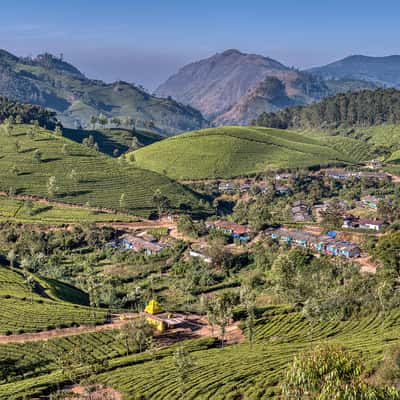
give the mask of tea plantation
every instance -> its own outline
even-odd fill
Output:
[[[351,351],[362,356],[367,371],[371,370],[382,357],[382,353],[390,346],[400,343],[400,311],[393,312],[384,319],[376,314],[367,317],[345,321],[322,321],[311,326],[307,320],[298,312],[274,311],[257,320],[253,350],[247,343],[218,348],[213,338],[184,342],[190,351],[194,366],[189,375],[186,394],[187,399],[216,399],[220,400],[241,398],[252,399],[277,399],[279,395],[279,383],[288,365],[296,353],[307,350],[320,343],[328,343],[345,347]],[[60,347],[67,349],[75,343],[84,343],[89,352],[98,360],[106,358],[110,361],[104,372],[97,376],[96,380],[107,384],[122,392],[125,399],[131,400],[142,399],[179,399],[179,389],[172,360],[173,346],[156,352],[155,359],[149,352],[124,357],[123,346],[113,331],[94,335],[81,335],[74,337],[50,340],[46,351],[39,354],[40,343],[32,343],[0,346],[0,358],[18,354],[26,367],[34,366],[26,375],[24,380],[15,376],[15,382],[0,386],[0,399],[16,399],[24,393],[39,394],[50,387],[54,387],[56,381],[63,379],[52,362],[52,354],[56,354]]]
[[[99,310],[94,311],[87,307],[63,301],[68,298],[75,298],[77,302],[85,303],[85,299],[81,292],[64,284],[49,281],[43,286],[41,280],[33,275],[33,284],[28,284],[21,272],[0,266],[0,334],[6,334],[25,333],[43,331],[63,327],[100,324],[106,322],[106,312]],[[65,294],[70,291],[70,296]]]
[[[308,137],[290,131],[257,127],[221,127],[190,132],[152,144],[131,153],[126,156],[134,165],[164,174],[175,179],[227,178],[260,172],[273,168],[297,168],[355,163],[368,156],[368,146],[364,145],[359,149],[357,140],[348,140],[342,137],[340,141]]]
[[[37,128],[32,136],[32,127],[26,125],[15,125],[11,134],[7,132],[4,126],[0,128],[0,190],[23,195],[31,195],[53,199],[67,203],[86,204],[93,206],[127,210],[132,213],[147,216],[157,208],[152,198],[157,188],[168,199],[172,208],[178,208],[182,204],[194,212],[199,210],[199,198],[184,187],[159,174],[130,166],[85,146],[74,142],[48,131]],[[55,178],[51,196],[48,189],[50,176]],[[123,194],[124,202],[120,201]]]

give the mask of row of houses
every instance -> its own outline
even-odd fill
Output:
[[[272,239],[280,241],[287,244],[311,249],[327,255],[342,256],[349,258],[359,257],[361,254],[361,249],[357,244],[349,242],[338,240],[326,235],[321,236],[302,231],[292,231],[284,229],[279,229],[270,231],[270,235]]]
[[[347,171],[339,169],[331,169],[323,171],[325,175],[334,179],[341,180],[353,179],[354,178],[359,179],[361,178],[376,179],[380,180],[385,179],[390,179],[390,175],[386,173],[382,172],[357,171]]]
[[[263,193],[267,192],[268,188],[266,183],[262,182],[253,185],[249,183],[245,183],[238,185],[233,184],[235,183],[225,182],[219,184],[218,189],[221,192],[229,193],[238,191],[242,193],[244,193],[250,191],[252,187],[255,187],[259,189],[261,193]]]
[[[250,230],[248,226],[237,224],[233,222],[229,221],[221,220],[217,220],[215,221],[208,221],[206,224],[207,229],[211,230],[212,229],[217,230],[222,232],[226,235],[230,236],[234,239],[237,239],[243,241],[248,241],[249,237]]]

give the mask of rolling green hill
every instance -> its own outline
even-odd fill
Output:
[[[179,179],[227,178],[260,172],[274,167],[291,168],[313,167],[311,166],[342,164],[358,162],[368,155],[368,146],[364,146],[361,150],[357,148],[359,142],[342,138],[338,139],[324,138],[311,138],[290,131],[257,127],[222,127],[190,132],[152,144],[127,155],[127,157],[134,165],[164,174],[172,178]],[[357,149],[357,153],[353,153],[353,146]]]
[[[199,198],[189,190],[173,181],[156,173],[133,167],[125,163],[102,154],[83,145],[74,142],[43,129],[38,129],[33,137],[29,133],[30,127],[26,125],[15,125],[11,137],[4,127],[0,127],[0,190],[25,195],[30,195],[48,198],[50,196],[48,186],[50,177],[55,177],[55,194],[52,199],[67,203],[81,204],[123,210],[139,215],[148,215],[156,209],[156,205],[153,200],[153,196],[156,190],[160,190],[161,194],[169,199],[172,208],[178,208],[182,205],[187,209],[191,209],[195,212],[199,210]],[[124,193],[123,202],[119,201]]]

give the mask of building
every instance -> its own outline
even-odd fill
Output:
[[[358,228],[363,229],[369,229],[377,231],[380,231],[382,228],[384,223],[385,222],[381,220],[363,219],[358,219]]]
[[[237,190],[236,186],[231,183],[220,183],[218,187],[219,191],[224,192],[231,192]]]
[[[375,210],[378,208],[379,199],[377,197],[373,196],[366,196],[361,199],[361,201],[362,205]]]
[[[162,332],[168,329],[174,328],[184,323],[184,317],[181,315],[175,315],[164,312],[156,300],[150,300],[144,311],[140,314],[145,317],[147,322],[157,330]]]
[[[381,160],[374,159],[374,160],[369,161],[367,164],[368,167],[372,169],[379,168],[380,168],[384,165],[383,164]]]
[[[321,236],[302,231],[292,231],[284,229],[279,229],[271,231],[271,238],[293,246],[308,248],[324,254],[335,256],[342,256],[348,258],[360,257],[361,253],[361,249],[357,244],[339,240],[333,238],[325,235]]]
[[[245,183],[241,185],[240,186],[239,188],[240,192],[246,192],[250,190],[251,189],[251,185],[249,183]]]
[[[211,264],[212,262],[212,258],[204,254],[203,253],[203,252],[190,249],[189,254],[191,257],[198,258],[205,262],[206,263]]]
[[[285,186],[279,186],[275,188],[275,193],[282,196],[287,195],[291,193],[291,189],[289,187]]]
[[[238,224],[228,221],[220,220],[215,221],[209,221],[206,225],[208,229],[213,229],[221,231],[225,234],[239,240],[246,241],[249,239],[249,233],[250,231],[248,227],[243,225]]]
[[[312,217],[310,209],[307,204],[300,200],[294,202],[291,209],[292,219],[295,222],[308,222],[312,221]]]
[[[138,253],[143,252],[149,255],[156,254],[160,252],[168,246],[158,242],[146,240],[140,237],[135,236],[128,234],[124,235],[121,239],[122,246],[128,249]]]

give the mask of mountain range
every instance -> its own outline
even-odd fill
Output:
[[[263,112],[273,112],[283,108],[299,105],[306,105],[337,93],[389,86],[398,86],[400,79],[400,56],[383,57],[379,58],[360,56],[353,56],[328,65],[303,71],[288,67],[277,61],[260,55],[243,53],[235,49],[231,49],[185,66],[157,88],[156,93],[164,97],[169,96],[183,103],[188,104],[198,109],[215,125],[246,125]]]
[[[184,131],[205,127],[209,124],[198,111],[188,105],[184,105],[172,99],[160,98],[151,95],[135,85],[120,81],[110,84],[102,81],[89,79],[75,67],[59,58],[46,53],[33,58],[20,58],[4,50],[0,50],[0,95],[23,102],[41,105],[56,111],[58,119],[67,127],[88,126],[91,116],[102,114],[109,118],[116,117],[122,118],[129,117],[134,119],[137,127],[145,127],[151,124],[152,130],[165,135],[171,135]]]
[[[130,83],[121,81],[110,83],[90,79],[68,62],[46,53],[33,58],[19,58],[4,50],[0,50],[0,95],[24,102],[41,105],[57,112],[57,118],[67,127],[89,127],[91,115],[103,114],[108,117],[133,118],[138,128],[147,128],[161,135],[174,135],[180,132],[204,128],[213,125],[246,125],[263,113],[274,112],[287,107],[309,104],[339,93],[384,87],[400,87],[400,56],[370,57],[359,55],[351,56],[335,62],[303,71],[288,67],[273,59],[255,54],[247,54],[233,48],[185,66],[159,86],[153,95]]]

